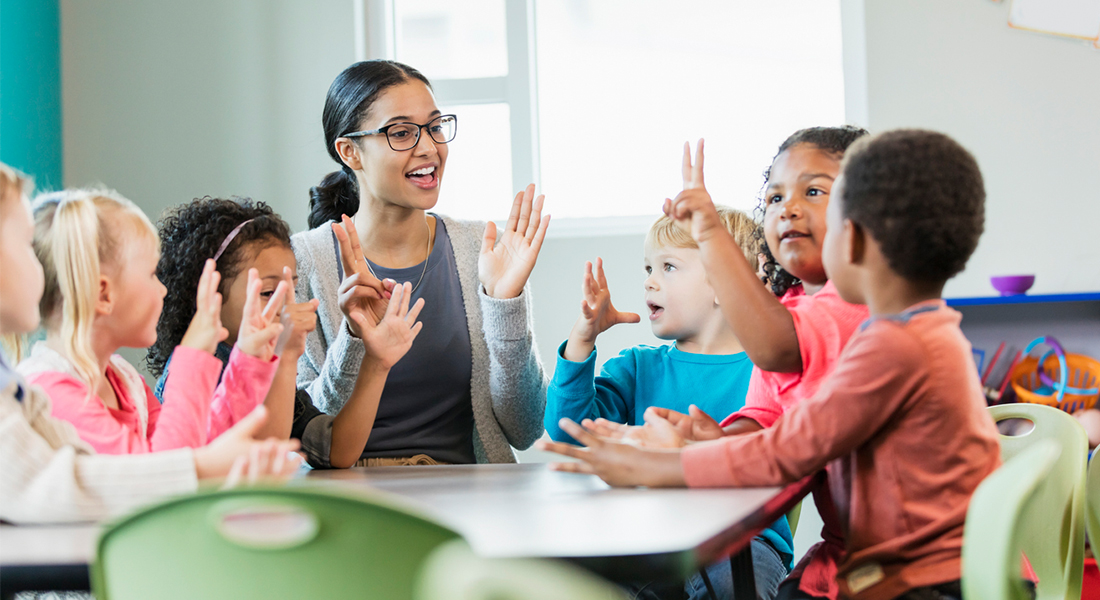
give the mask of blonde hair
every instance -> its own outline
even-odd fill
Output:
[[[33,208],[35,223],[34,248],[45,274],[45,289],[39,306],[48,331],[58,331],[67,356],[79,378],[87,384],[92,396],[103,375],[94,354],[91,335],[103,266],[125,267],[119,260],[123,246],[144,236],[159,245],[159,239],[151,222],[137,206],[113,190],[101,189],[76,189],[36,197]]]
[[[723,205],[715,205],[718,216],[723,225],[732,236],[755,272],[759,267],[758,254],[762,251],[760,242],[755,234],[758,226],[746,213]],[[690,234],[681,229],[669,216],[662,216],[653,223],[647,235],[645,243],[663,247],[680,248],[698,248],[697,244]]]
[[[21,203],[23,197],[29,194],[33,188],[33,183],[29,178],[8,165],[0,161],[0,217],[8,219],[8,211],[13,210],[15,204]],[[4,334],[0,339],[4,347],[11,353],[13,360],[17,363],[23,358],[27,345],[23,335],[17,334]]]

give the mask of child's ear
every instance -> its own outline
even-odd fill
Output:
[[[866,251],[866,231],[859,224],[847,219],[844,222],[845,235],[847,243],[847,263],[855,265],[859,265],[863,263]]]
[[[358,147],[351,139],[341,137],[334,142],[335,150],[340,157],[343,163],[353,170],[362,170],[362,163]]]
[[[112,282],[108,277],[100,275],[98,294],[95,307],[95,312],[97,316],[103,316],[110,315],[113,311],[113,303],[114,303]]]

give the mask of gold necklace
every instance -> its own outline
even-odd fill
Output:
[[[418,281],[411,291],[410,294],[415,292],[423,281],[426,271],[428,259],[430,255],[432,238],[430,225],[428,225],[427,216],[425,216],[425,222],[427,233],[427,240],[426,255],[424,261],[424,267]],[[380,280],[371,267],[369,259],[364,256],[368,270],[375,278]]]

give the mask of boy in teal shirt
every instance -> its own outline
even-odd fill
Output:
[[[645,242],[645,297],[652,331],[659,339],[674,340],[674,344],[655,347],[642,345],[627,349],[605,363],[599,376],[595,376],[595,337],[616,324],[641,322],[639,314],[620,312],[612,304],[601,260],[586,264],[581,315],[558,352],[557,366],[548,392],[544,423],[549,436],[556,441],[574,442],[557,424],[563,417],[578,421],[601,418],[631,425],[644,425],[644,412],[652,406],[687,413],[693,404],[718,421],[744,406],[753,365],[719,309],[715,292],[708,282],[696,242],[665,216],[652,225]],[[784,517],[762,532],[753,544],[754,565],[762,599],[770,597],[786,575],[793,555],[791,531]],[[753,264],[757,259],[755,225],[745,213],[718,206],[719,217]],[[729,565],[723,562],[706,569],[716,589],[730,589]],[[683,590],[692,598],[705,589],[701,582],[689,580]],[[651,584],[640,591],[639,598],[666,597]]]

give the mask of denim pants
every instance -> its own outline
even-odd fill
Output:
[[[757,597],[761,600],[774,600],[779,584],[788,576],[788,568],[779,553],[767,542],[755,537],[751,543]],[[630,586],[631,598],[638,600],[710,600],[711,598],[701,575],[696,573],[681,584],[651,583],[638,586]],[[706,572],[717,596],[716,600],[753,600],[751,599],[734,599],[731,565],[729,559],[723,559],[707,567]]]

